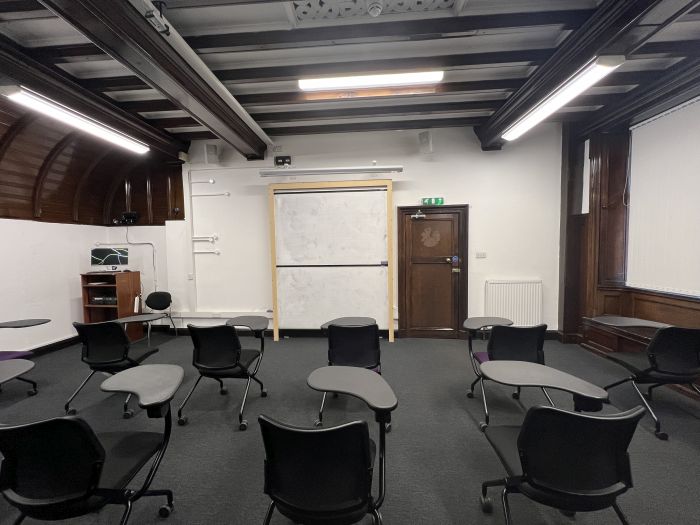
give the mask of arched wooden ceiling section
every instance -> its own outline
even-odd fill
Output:
[[[49,119],[27,111],[0,97],[0,218],[32,219],[41,221],[103,225],[111,224],[114,213],[132,208],[141,214],[140,224],[164,224],[165,220],[183,218],[182,213],[174,214],[174,208],[182,208],[181,169],[154,151],[142,156],[136,155]],[[131,191],[126,194],[120,188],[126,180]],[[129,199],[123,204],[115,203],[118,194],[120,199]]]

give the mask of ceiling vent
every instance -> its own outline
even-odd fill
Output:
[[[384,14],[395,14],[417,12],[426,12],[450,9],[454,6],[455,0],[295,0],[293,3],[296,16],[299,22],[314,20],[350,18],[362,18],[377,17]]]

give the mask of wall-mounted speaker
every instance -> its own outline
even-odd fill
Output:
[[[205,144],[205,164],[219,164],[219,159],[218,146],[214,144]]]
[[[433,154],[433,143],[432,132],[429,130],[426,131],[423,131],[418,134],[419,141],[419,145],[421,154]]]

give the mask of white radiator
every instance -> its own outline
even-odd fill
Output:
[[[485,289],[485,316],[503,317],[512,320],[515,326],[530,326],[542,323],[542,280],[486,280]]]

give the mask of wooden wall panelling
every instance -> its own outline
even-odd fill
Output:
[[[121,152],[116,151],[112,149],[105,149],[99,154],[94,156],[91,162],[82,174],[77,185],[73,201],[73,221],[85,224],[98,224],[97,217],[102,217],[101,208],[97,207],[98,200],[91,198],[92,194],[88,191],[95,180],[96,175],[102,172],[101,167],[109,163],[111,159],[119,157]],[[93,213],[89,212],[93,209]]]
[[[121,164],[119,169],[108,171],[107,178],[110,182],[104,195],[102,224],[111,224],[113,219],[119,216],[123,212],[128,210],[128,206],[126,201],[127,193],[125,186],[127,178],[132,171],[142,160],[141,158],[132,156]]]
[[[66,134],[51,150],[45,158],[39,171],[34,186],[32,201],[33,213],[34,217],[41,217],[42,213],[41,202],[41,197],[46,180],[56,160],[75,139],[78,133],[75,131]]]
[[[168,220],[182,220],[185,218],[184,211],[184,195],[181,164],[173,164],[168,167],[167,184],[168,206]]]
[[[597,135],[591,142],[592,156],[601,158],[596,165],[599,170],[598,180],[600,185],[599,204],[598,284],[605,286],[624,286],[626,273],[627,208],[625,204],[627,184],[627,162],[629,146],[629,130],[623,132]]]
[[[631,288],[626,291],[628,298],[625,315],[658,321],[685,327],[700,327],[700,298],[681,296]]]

